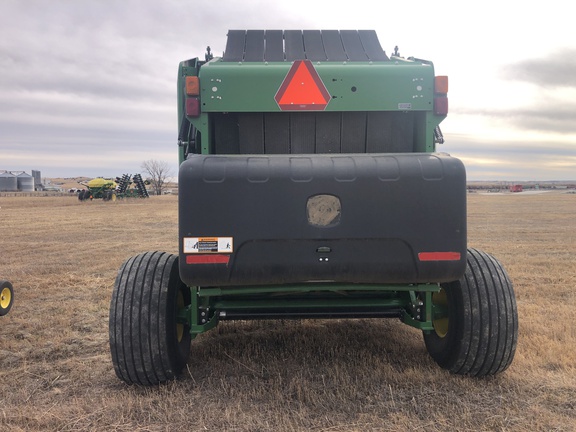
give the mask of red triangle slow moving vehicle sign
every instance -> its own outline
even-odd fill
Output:
[[[331,98],[331,97],[325,86],[310,60],[297,60],[293,64],[283,81],[275,96],[275,100],[282,111],[303,111],[310,110],[321,111],[325,109]]]

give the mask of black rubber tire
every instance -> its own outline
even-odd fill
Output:
[[[516,302],[512,284],[504,268],[495,258],[484,252],[469,248],[467,254],[467,267],[464,275],[460,280],[440,285],[445,292],[448,306],[448,321],[447,332],[441,331],[424,332],[424,339],[428,352],[439,365],[452,373],[479,377],[497,374],[507,369],[513,360],[516,349],[518,336],[518,318]]]
[[[85,192],[86,191],[82,190],[80,192],[79,190],[78,196],[78,200],[80,201],[84,201],[85,197]]]
[[[190,290],[180,281],[177,255],[160,252],[148,252],[131,257],[121,266],[116,279],[110,307],[109,324],[109,339],[113,365],[117,376],[127,384],[154,385],[175,379],[186,364],[190,351],[191,338],[188,326],[178,325],[176,321],[177,307],[190,304]],[[180,327],[180,339],[177,333]]]
[[[10,310],[14,302],[14,293],[12,284],[8,281],[4,280],[0,280],[0,316],[6,315]]]

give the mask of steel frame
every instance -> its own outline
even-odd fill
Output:
[[[191,304],[178,311],[178,322],[187,324],[193,337],[214,328],[221,320],[252,319],[270,319],[274,318],[291,319],[318,318],[383,318],[396,317],[406,324],[424,331],[433,331],[432,320],[445,311],[435,311],[432,300],[432,294],[440,291],[440,286],[436,284],[382,285],[359,284],[354,285],[311,283],[300,285],[276,286],[209,287],[189,287],[191,295]]]

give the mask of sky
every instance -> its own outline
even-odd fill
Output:
[[[433,60],[436,75],[449,75],[449,114],[440,126],[447,142],[437,148],[463,160],[469,180],[522,181],[576,180],[576,33],[569,1],[526,2],[518,0],[470,2],[448,0],[379,2],[363,0],[348,2],[297,0],[284,1],[236,0],[0,0],[0,171],[41,171],[43,177],[112,176],[142,172],[141,163],[150,159],[167,162],[175,176],[178,170],[177,147],[176,80],[179,61],[203,56],[208,45],[217,57],[224,51],[228,29],[375,29],[382,46],[389,55],[397,45],[401,55]]]

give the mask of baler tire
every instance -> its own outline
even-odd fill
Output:
[[[125,261],[119,270],[115,283],[110,307],[109,324],[109,339],[113,365],[117,376],[127,384],[154,385],[175,379],[186,364],[190,351],[191,337],[188,326],[177,322],[177,309],[190,304],[190,291],[180,279],[178,265],[178,256],[162,252],[149,252],[134,256]]]
[[[436,321],[434,331],[424,332],[425,344],[430,355],[441,367],[455,374],[479,377],[492,375],[502,372],[508,368],[512,361],[516,350],[518,335],[518,319],[516,302],[512,284],[503,266],[492,256],[484,252],[469,248],[467,254],[467,264],[465,274],[457,281],[441,284],[440,298],[447,302],[448,312],[447,329],[445,322],[440,319]]]
[[[6,315],[10,310],[13,304],[14,300],[14,295],[13,288],[12,284],[8,281],[4,280],[0,280],[0,316]]]

